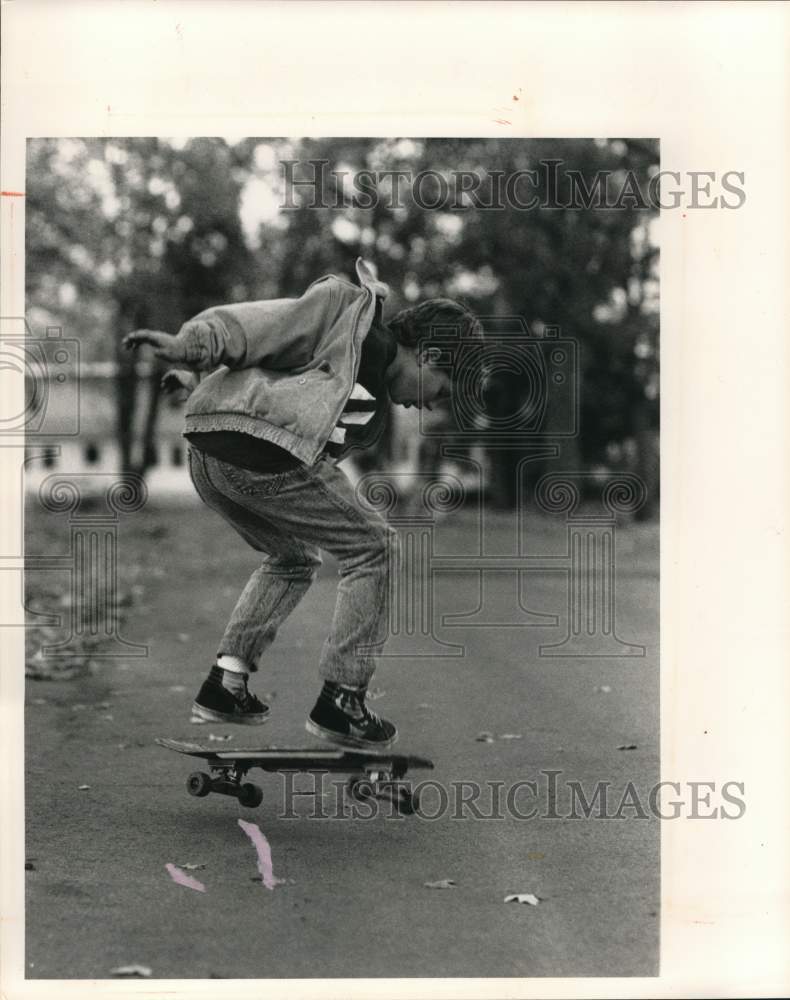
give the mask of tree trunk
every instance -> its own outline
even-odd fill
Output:
[[[637,452],[636,459],[636,473],[644,484],[647,495],[644,505],[635,514],[636,519],[640,521],[650,520],[657,516],[659,508],[659,495],[660,467],[658,433],[652,426],[650,407],[650,402],[644,398],[634,408],[632,419]]]
[[[145,416],[143,424],[140,454],[140,460],[134,470],[139,476],[144,477],[149,468],[157,462],[157,451],[155,445],[155,440],[161,396],[160,383],[164,368],[159,364],[152,362],[151,372],[146,381],[145,406]]]
[[[132,457],[134,438],[134,415],[136,406],[137,390],[136,356],[133,352],[125,350],[122,346],[122,338],[137,327],[133,307],[128,303],[122,302],[119,309],[119,335],[116,340],[116,433],[119,447],[120,461],[120,473],[132,472]]]

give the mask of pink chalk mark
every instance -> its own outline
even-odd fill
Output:
[[[238,824],[250,839],[256,850],[258,857],[258,869],[262,878],[262,883],[268,890],[273,890],[276,885],[283,883],[284,879],[277,878],[273,873],[271,850],[269,843],[257,825],[238,818]]]
[[[206,891],[205,885],[195,878],[187,874],[172,863],[167,863],[165,866],[173,881],[182,886],[202,892]]]

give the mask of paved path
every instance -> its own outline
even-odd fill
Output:
[[[630,780],[644,803],[658,773],[657,532],[654,526],[626,527],[619,538],[618,628],[623,638],[648,646],[645,659],[548,659],[537,656],[546,628],[446,629],[445,637],[466,644],[463,658],[386,660],[372,684],[381,694],[373,706],[399,723],[402,747],[429,755],[437,762],[432,777],[448,791],[448,806],[437,819],[338,819],[330,780],[322,801],[328,819],[308,818],[316,801],[302,796],[292,805],[301,819],[283,819],[283,779],[261,775],[265,803],[252,811],[225,797],[191,798],[183,787],[191,763],[154,745],[156,735],[201,739],[230,732],[242,744],[256,733],[279,745],[310,743],[302,723],[316,693],[315,664],[334,599],[334,567],[328,563],[301,608],[283,630],[254,689],[274,693],[274,718],[264,731],[188,724],[188,705],[214,651],[218,630],[256,559],[211,512],[194,507],[138,514],[122,531],[119,557],[144,589],[125,629],[127,639],[150,642],[149,658],[114,662],[86,680],[27,684],[27,855],[36,867],[27,873],[27,960],[29,977],[106,978],[114,966],[141,962],[157,977],[532,976],[651,975],[658,971],[658,823],[625,810],[625,819],[475,817],[458,800],[458,782],[476,782],[484,788],[477,807],[490,814],[493,781],[506,792],[521,781],[535,781],[537,796],[524,785],[514,801],[517,810],[568,815],[571,800],[564,781],[580,781],[588,797],[596,781],[609,781],[612,813]],[[437,614],[473,610],[478,598],[473,574],[444,574],[438,585]],[[526,578],[524,600],[531,609],[561,613],[565,603],[563,574],[546,572]],[[274,873],[286,881],[271,892],[258,883],[254,849],[236,820],[256,822],[271,845]],[[458,552],[471,536],[466,518],[454,514],[439,527],[442,551]],[[165,870],[165,864],[201,863],[205,893],[177,886]],[[535,521],[533,551],[558,551],[564,526]],[[513,602],[512,576],[489,575],[493,606],[508,609]],[[509,551],[512,523],[495,517],[487,535],[490,551]],[[520,892],[538,895],[539,906],[504,904],[505,895]],[[426,812],[440,811],[439,793],[430,785],[422,798]],[[556,802],[549,796],[547,771],[561,771]],[[456,888],[432,891],[424,882],[454,879]],[[495,735],[493,744],[475,740],[483,730]]]

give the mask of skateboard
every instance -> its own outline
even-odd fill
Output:
[[[425,757],[393,753],[328,747],[296,748],[263,747],[222,749],[166,738],[157,738],[155,743],[167,749],[204,760],[210,772],[194,771],[187,780],[186,788],[192,796],[203,797],[212,792],[236,797],[242,806],[253,808],[260,806],[264,793],[256,784],[244,780],[248,771],[256,767],[268,772],[298,772],[313,773],[336,772],[349,775],[345,788],[347,795],[358,800],[375,798],[391,801],[404,814],[414,813],[419,807],[418,795],[402,781],[409,769],[433,769],[433,762]]]

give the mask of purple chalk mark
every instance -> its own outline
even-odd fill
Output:
[[[187,874],[172,863],[167,863],[165,866],[173,881],[181,885],[194,890],[202,892],[206,891],[205,885],[195,878]]]
[[[286,881],[273,875],[271,849],[269,843],[257,825],[238,818],[238,824],[247,835],[255,847],[258,858],[258,869],[262,878],[262,883],[268,890],[273,890],[276,885]]]

